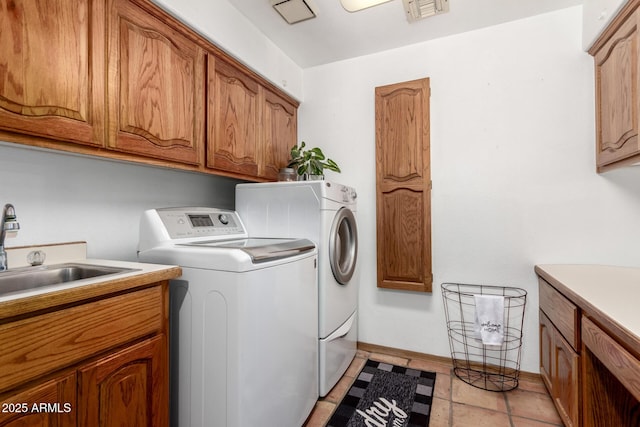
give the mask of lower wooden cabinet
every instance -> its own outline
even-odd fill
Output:
[[[540,346],[541,376],[551,395],[559,414],[565,426],[580,426],[580,398],[580,384],[579,380],[580,360],[578,353],[570,346],[546,315],[540,310]]]
[[[76,427],[76,372],[67,372],[59,376],[27,388],[18,392],[0,395],[0,427],[40,427],[44,426],[61,427]]]
[[[11,321],[0,320],[0,396],[0,427],[130,426],[168,427],[168,353],[167,324],[168,314],[167,291],[168,281],[149,284],[146,288],[82,302]]]
[[[167,418],[163,412],[168,398],[168,384],[165,371],[166,359],[164,350],[166,346],[164,336],[158,336],[103,358],[80,369],[78,377],[78,413],[79,425],[100,427],[105,426],[167,426]]]
[[[580,372],[580,312],[579,308],[543,279],[539,279],[539,285],[540,309],[539,313],[540,359],[540,373],[565,426],[574,427],[581,425]]]

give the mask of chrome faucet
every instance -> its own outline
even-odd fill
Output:
[[[7,232],[17,232],[20,227],[16,217],[14,205],[6,204],[3,209],[1,218],[0,219],[0,271],[8,270],[7,259],[7,254],[4,247],[4,243]]]

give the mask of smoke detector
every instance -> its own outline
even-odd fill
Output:
[[[408,21],[412,22],[431,16],[448,12],[449,10],[449,0],[403,0],[403,4],[405,9]]]
[[[271,5],[283,18],[287,23],[292,24],[314,18],[317,16],[316,7],[312,0],[271,0]]]

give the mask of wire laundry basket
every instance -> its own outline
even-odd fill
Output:
[[[451,354],[455,375],[463,381],[473,386],[491,391],[507,391],[518,387],[522,341],[522,332],[527,292],[519,288],[470,284],[442,283],[442,290]],[[501,345],[485,345],[479,337],[475,327],[476,319],[475,295],[504,296],[503,340]]]

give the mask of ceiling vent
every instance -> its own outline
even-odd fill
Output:
[[[405,9],[408,21],[412,22],[431,16],[438,14],[449,12],[449,0],[403,0],[403,4]]]
[[[292,24],[314,18],[317,16],[316,8],[312,1],[313,0],[271,0],[271,4],[278,13],[284,18],[287,23]]]

